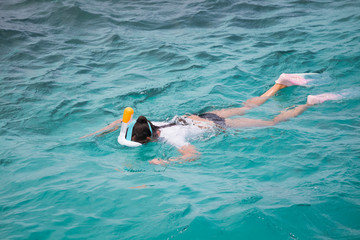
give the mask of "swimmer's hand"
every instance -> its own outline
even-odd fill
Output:
[[[119,119],[115,121],[110,124],[104,128],[101,129],[93,133],[80,137],[80,138],[84,138],[94,135],[98,133],[102,133],[96,136],[101,136],[114,131],[118,129],[119,127],[119,125],[122,121],[122,119]]]
[[[184,146],[183,146],[177,150],[181,153],[181,156],[179,157],[175,157],[168,159],[170,160],[165,160],[157,158],[153,159],[154,160],[149,161],[150,164],[163,165],[163,166],[170,163],[171,162],[184,160],[182,161],[193,161],[197,160],[200,156],[200,154],[195,147],[195,146],[188,144]]]

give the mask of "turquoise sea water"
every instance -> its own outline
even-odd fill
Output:
[[[324,0],[266,1],[187,0],[183,1],[99,1],[4,0],[0,2],[0,181],[0,239],[360,239],[360,96],[360,1],[328,1]],[[133,106],[136,115],[144,115],[154,121],[168,120],[177,115],[241,106],[242,102],[267,90],[282,72],[320,72],[319,80],[309,87],[295,87],[284,89],[264,105],[249,113],[249,117],[270,119],[285,108],[305,103],[307,95],[346,89],[352,94],[346,99],[315,106],[296,118],[273,127],[254,129],[230,130],[217,134],[207,134],[192,142],[202,154],[197,161],[163,167],[151,165],[147,162],[155,157],[166,158],[178,155],[177,150],[163,143],[151,143],[139,148],[125,148],[117,143],[118,131],[99,138],[78,139],[79,137],[97,130],[122,116],[123,108]]]

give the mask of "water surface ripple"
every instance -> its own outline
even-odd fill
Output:
[[[14,0],[0,2],[0,165],[1,187],[0,192],[0,239],[323,239],[360,239],[360,140],[360,93],[360,5],[358,1],[298,0],[263,1],[199,0],[171,1],[165,0],[101,1],[97,0],[81,1]],[[298,87],[285,89],[267,103],[250,113],[250,117],[269,119],[286,108],[305,103],[307,95],[344,90],[351,94],[345,100],[327,103],[311,108],[295,119],[270,128],[237,130],[206,135],[192,142],[202,154],[198,161],[162,167],[150,165],[147,161],[155,157],[168,158],[177,155],[176,149],[161,143],[151,143],[140,148],[130,149],[121,146],[116,142],[117,132],[98,138],[78,139],[83,135],[92,132],[121,117],[124,108],[131,105],[137,114],[148,116],[153,121],[169,120],[176,115],[240,106],[243,101],[264,92],[282,72],[315,72],[321,74],[317,83],[306,88]]]

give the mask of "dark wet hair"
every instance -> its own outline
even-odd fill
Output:
[[[161,128],[172,126],[176,124],[169,124],[161,127],[153,125],[147,118],[143,116],[139,116],[133,128],[131,140],[134,141],[138,142],[143,144],[148,142],[148,137],[152,138],[153,137],[158,138],[157,131]],[[152,132],[152,134],[150,130],[149,125],[150,124]]]
[[[151,130],[150,132],[149,124],[150,124],[153,135],[154,136],[156,136],[156,131],[160,128],[150,123],[152,122],[148,121],[146,117],[142,116],[140,116],[136,121],[135,125],[134,125],[132,133],[132,138],[131,136],[132,141],[135,141],[143,144],[144,143],[148,142],[148,137],[152,138]]]

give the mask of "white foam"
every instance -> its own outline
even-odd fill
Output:
[[[360,87],[355,87],[353,88],[345,89],[338,92],[337,93],[341,95],[342,95],[343,99],[353,99],[360,98]]]

